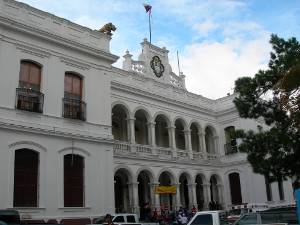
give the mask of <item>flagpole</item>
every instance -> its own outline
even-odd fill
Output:
[[[178,51],[177,49],[177,51],[177,56],[178,68],[179,76],[181,71],[180,70],[179,56]]]
[[[151,17],[150,19],[151,15],[151,8],[149,11],[149,26],[150,40],[150,45],[151,43]]]

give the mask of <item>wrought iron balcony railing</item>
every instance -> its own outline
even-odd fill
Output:
[[[22,110],[24,110],[32,112],[42,113],[43,111],[44,94],[38,91],[26,88],[17,88],[16,91],[16,108]]]
[[[66,118],[75,119],[85,121],[86,119],[86,103],[83,101],[77,99],[67,98],[63,98],[63,117]]]
[[[225,153],[226,155],[233,154],[238,152],[237,146],[235,145],[230,144],[232,143],[227,143],[224,145]]]

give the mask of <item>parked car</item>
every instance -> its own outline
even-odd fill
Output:
[[[22,225],[19,212],[16,210],[0,210],[0,225]],[[53,224],[45,223],[41,223],[41,225],[51,225]],[[35,222],[36,223],[31,223],[35,225],[39,225],[39,224]],[[30,225],[30,222],[26,222],[27,225]]]
[[[131,214],[125,213],[123,214],[113,214],[112,217],[112,222],[116,225],[158,225],[158,223],[144,222],[140,222],[136,214]],[[93,220],[93,224],[105,224],[105,216],[102,216]]]
[[[240,225],[259,224],[285,223],[291,225],[299,225],[299,221],[298,220],[296,211],[290,210],[281,210],[281,211],[278,209],[274,211],[271,210],[253,213],[243,215],[243,216],[234,223],[234,225]]]
[[[224,211],[204,211],[200,212],[197,212],[187,225],[229,225],[229,223],[227,220],[227,213]]]

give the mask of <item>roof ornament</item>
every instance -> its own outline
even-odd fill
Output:
[[[112,31],[116,31],[117,28],[110,22],[110,23],[105,24],[100,30],[99,28],[99,32],[112,36]]]

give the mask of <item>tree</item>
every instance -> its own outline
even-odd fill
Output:
[[[243,118],[258,119],[262,118],[265,123],[264,128],[259,125],[257,131],[249,131],[239,130],[236,134],[242,141],[239,147],[239,150],[248,154],[248,160],[252,166],[255,172],[265,175],[272,181],[285,179],[289,177],[299,181],[300,177],[300,112],[299,108],[300,98],[300,45],[296,38],[285,40],[275,35],[271,35],[270,42],[273,50],[270,55],[268,69],[258,71],[253,78],[249,77],[244,77],[240,78],[235,81],[235,91],[237,95],[234,102],[239,114]]]

